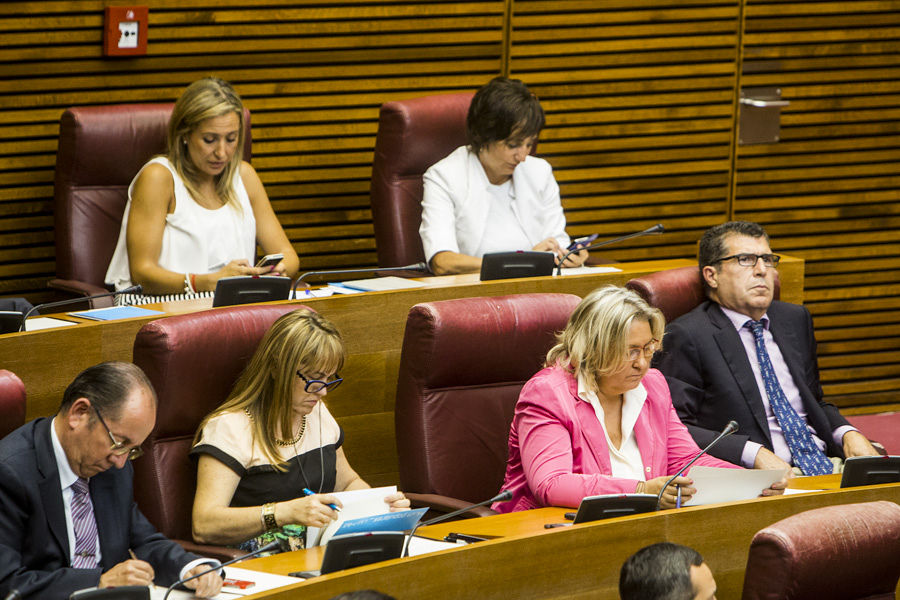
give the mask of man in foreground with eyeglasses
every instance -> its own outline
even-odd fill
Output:
[[[818,374],[816,344],[811,316],[804,307],[773,300],[778,255],[772,253],[766,231],[758,224],[739,221],[715,226],[704,233],[699,246],[699,265],[708,301],[667,325],[664,350],[653,363],[666,375],[677,412],[701,448],[710,442],[732,418],[738,422],[739,430],[710,450],[712,455],[749,468],[778,469],[793,466],[797,474],[816,475],[833,473],[844,457],[878,454],[869,441],[843,418],[835,406],[824,401]]]
[[[141,455],[140,445],[154,427],[157,401],[151,385],[140,368],[130,363],[112,362],[92,366],[79,374],[66,390],[58,413],[54,417],[32,420],[0,441],[0,598],[15,588],[24,598],[67,599],[73,591],[96,586],[102,588],[131,585],[170,584],[183,577],[198,573],[219,563],[190,554],[155,530],[133,502],[131,460]],[[212,597],[221,590],[222,578],[216,571],[184,584],[201,597]]]

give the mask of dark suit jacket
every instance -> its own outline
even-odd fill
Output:
[[[154,567],[157,583],[168,585],[177,580],[181,568],[197,556],[188,553],[156,531],[140,512],[133,500],[132,482],[133,472],[130,463],[122,469],[113,468],[90,478],[90,490],[97,524],[102,560],[100,569],[71,569],[63,499],[50,434],[51,419],[42,418],[29,422],[0,441],[0,597],[4,597],[11,589],[18,589],[25,598],[55,599],[66,600],[72,591],[97,585],[102,572],[129,558],[129,549]]]
[[[772,443],[764,406],[745,348],[732,323],[716,303],[708,301],[667,325],[663,351],[653,362],[666,376],[676,411],[700,447],[704,447],[733,419],[739,423],[739,431],[724,439],[711,451],[712,455],[740,465],[741,452],[747,440],[759,443],[772,451]],[[774,301],[767,312],[773,337],[781,351],[800,393],[808,420],[820,438],[827,444],[827,454],[843,457],[843,449],[833,442],[833,430],[848,424],[834,405],[824,402],[818,374],[816,347],[811,316],[803,306]]]

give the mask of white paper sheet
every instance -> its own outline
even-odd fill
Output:
[[[729,502],[754,498],[759,496],[762,490],[783,478],[788,470],[769,470],[735,469],[700,466],[695,466],[690,469],[688,477],[693,480],[697,492],[686,506],[694,506],[724,502]]]
[[[345,520],[377,515],[386,512],[389,508],[384,501],[385,497],[397,491],[397,486],[386,486],[382,487],[331,493],[340,500],[343,506],[337,519],[323,529],[312,527],[307,527],[307,547],[320,545],[333,535]]]
[[[789,488],[784,491],[784,495],[788,495],[803,494],[814,492],[824,491],[826,490],[812,489],[797,489]]]
[[[334,295],[335,291],[327,287],[315,289],[300,289],[296,290],[296,297],[293,290],[289,298],[290,299],[298,299],[311,298],[328,297]]]
[[[48,317],[33,317],[26,320],[26,331],[35,331],[76,325],[79,323]]]
[[[365,291],[381,291],[405,289],[424,287],[424,283],[407,278],[402,278],[393,276],[346,281],[340,283],[345,287]]]
[[[250,570],[232,566],[224,567],[227,579],[250,581],[254,582],[253,586],[242,589],[235,587],[223,587],[221,592],[211,600],[234,600],[241,597],[275,589],[303,581],[302,579],[298,578]],[[192,592],[176,589],[169,594],[169,600],[184,600],[196,598]],[[151,590],[151,599],[156,600],[162,600],[166,592],[167,587],[153,586]]]
[[[467,545],[467,543],[460,541],[455,543],[416,536],[414,536],[409,542],[408,556],[416,556],[451,548],[455,548]]]

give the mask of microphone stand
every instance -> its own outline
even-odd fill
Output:
[[[505,502],[512,499],[512,492],[509,490],[504,490],[495,496],[485,501],[480,502],[434,518],[424,522],[419,522],[411,531],[405,543],[400,558],[408,556],[409,546],[414,535],[418,528],[435,524],[450,519],[466,512],[472,509],[497,502]]]
[[[401,271],[420,271],[428,273],[429,269],[426,263],[421,262],[410,265],[395,267],[364,268],[356,269],[334,270],[316,271],[306,272],[300,275],[295,282],[292,288],[294,299],[297,299],[296,289],[305,278],[312,276],[343,275],[367,273],[392,272]],[[308,289],[310,285],[304,283]]]
[[[124,294],[142,294],[142,286],[138,284],[122,290],[82,297],[72,298],[64,300],[36,305],[27,311],[23,316],[19,331],[25,331],[25,322],[28,317],[39,309],[50,308],[88,301],[89,302],[96,299]]]
[[[722,439],[730,435],[738,430],[738,425],[736,421],[732,420],[726,426],[720,434],[674,475],[669,479],[661,489],[657,497],[657,505],[656,510],[660,510],[660,504],[662,496],[665,490],[672,482],[676,478],[680,476],[692,466],[696,460],[705,454]]]
[[[249,558],[270,551],[279,549],[280,545],[278,541],[274,541],[250,553],[235,558],[208,569],[199,573],[177,581],[169,586],[162,600],[167,600],[169,595],[173,589],[177,586],[211,572],[220,570],[224,567]]]
[[[582,248],[576,248],[567,252],[559,261],[557,268],[557,275],[561,275],[563,263],[573,254],[577,253],[583,250],[592,250],[601,247],[613,244],[630,239],[647,235],[662,234],[666,228],[660,223],[642,231],[629,234],[609,240],[598,242]]]

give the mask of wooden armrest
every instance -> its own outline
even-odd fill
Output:
[[[435,494],[423,494],[404,492],[405,496],[410,500],[412,507],[417,508],[426,507],[439,513],[448,513],[465,508],[473,503],[454,498]],[[498,514],[495,511],[485,506],[472,509],[461,514],[458,518],[467,518],[487,516]]]
[[[192,541],[173,539],[173,541],[181,545],[184,550],[202,556],[219,560],[224,562],[240,556],[246,553],[236,548],[203,544],[199,544]]]

